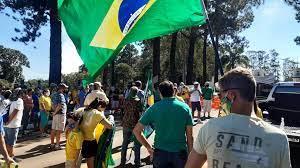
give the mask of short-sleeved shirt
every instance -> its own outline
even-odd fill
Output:
[[[39,96],[37,94],[33,93],[32,96],[33,103],[34,105],[32,111],[33,112],[39,112],[40,108],[39,110]]]
[[[103,100],[108,103],[109,101],[109,100],[104,92],[99,90],[93,90],[92,92],[87,95],[85,99],[84,104],[86,106],[90,105],[90,103],[91,103],[97,98],[101,98],[99,99]]]
[[[213,95],[213,89],[210,87],[207,88],[205,87],[202,88],[202,93],[204,100],[211,100]]]
[[[125,100],[124,105],[124,114],[122,122],[122,126],[128,128],[133,129],[138,122],[142,113],[143,110],[141,101],[138,99],[132,99],[130,100]]]
[[[199,89],[193,89],[190,97],[190,101],[193,102],[200,102],[201,94],[202,96],[202,91]]]
[[[186,135],[186,126],[193,126],[193,121],[190,109],[188,105],[180,101],[175,98],[165,98],[148,108],[142,117],[139,122],[143,125],[148,125],[152,124],[154,126],[155,132],[154,147],[158,149],[167,151],[172,152],[178,152],[183,150],[187,150]]]
[[[49,112],[51,109],[51,98],[43,95],[39,98],[39,107],[42,111],[43,107],[42,109],[42,104],[44,104],[45,109],[43,109]]]
[[[81,130],[83,134],[84,140],[88,140],[90,141],[95,140],[95,136],[94,132],[97,125],[97,124],[101,122],[105,117],[103,113],[104,112],[99,112],[98,110],[94,109],[93,110],[85,111],[81,111],[83,114],[83,119],[80,125],[80,130]],[[85,108],[83,108],[78,109],[81,110]]]
[[[53,97],[52,102],[55,108],[58,104],[61,104],[62,105],[62,109],[57,113],[60,114],[66,114],[67,109],[65,96],[61,93],[59,93],[57,92]]]
[[[83,139],[83,135],[82,135],[81,131],[74,131],[72,130],[69,134],[67,138],[65,153],[66,151],[66,160],[73,161],[76,159],[76,154],[77,150],[80,150],[82,146]]]
[[[259,168],[291,168],[289,152],[289,146],[287,137],[283,131],[275,127],[274,127],[257,117],[253,117],[235,114],[232,113],[227,116],[215,119],[212,119],[205,124],[200,128],[198,136],[194,144],[194,149],[197,153],[207,155],[208,168],[222,167]]]
[[[12,102],[10,106],[9,115],[11,115],[16,108],[18,111],[14,118],[12,119],[8,125],[6,125],[6,127],[11,128],[17,128],[21,127],[21,123],[23,114],[24,107],[23,100],[20,98],[16,99],[18,100]]]

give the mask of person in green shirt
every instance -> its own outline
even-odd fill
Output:
[[[168,165],[173,168],[183,168],[186,162],[188,154],[193,146],[193,138],[192,133],[193,121],[191,111],[188,105],[180,101],[174,97],[174,86],[172,82],[168,81],[165,81],[159,84],[159,90],[162,97],[162,100],[156,103],[152,106],[146,110],[146,111],[135,127],[133,131],[137,139],[141,144],[145,146],[150,155],[153,159],[153,167],[160,168],[168,167]],[[154,148],[151,146],[142,133],[143,130],[146,125],[152,125],[155,130]]]
[[[206,82],[203,88],[202,89],[203,101],[203,112],[205,117],[206,112],[208,113],[208,117],[207,117],[208,119],[211,118],[210,115],[210,113],[212,105],[213,92],[214,92],[212,88],[209,86],[209,82]]]

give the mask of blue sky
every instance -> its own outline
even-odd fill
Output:
[[[295,19],[295,12],[293,8],[287,5],[281,0],[266,0],[265,4],[254,10],[255,18],[251,27],[240,34],[247,38],[250,42],[250,47],[246,50],[267,50],[276,49],[279,53],[281,59],[289,57],[296,61],[300,62],[300,46],[297,46],[293,40],[297,35],[300,35],[300,23],[297,23]],[[14,31],[15,26],[16,27],[22,28],[22,24],[15,21],[2,13],[0,16],[0,21],[2,25],[0,28],[0,45],[19,50],[27,56],[31,64],[31,68],[24,68],[23,73],[26,79],[38,78],[47,79],[49,71],[49,25],[41,29],[42,36],[36,40],[37,41],[26,46],[22,43],[18,42],[14,42],[10,39],[16,35],[17,35]],[[62,73],[67,73],[76,72],[82,63],[76,51],[74,46],[66,34],[65,30],[63,30],[62,41]]]

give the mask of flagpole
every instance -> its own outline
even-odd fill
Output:
[[[200,0],[204,9],[204,14],[206,18],[206,21],[208,29],[213,46],[215,54],[215,65],[216,63],[219,68],[218,69],[217,75],[219,71],[222,76],[224,75],[224,73],[221,61],[219,55],[218,47],[214,38],[214,35],[213,34],[211,25],[210,20],[208,16],[205,4],[203,0]],[[218,79],[218,77],[215,77],[215,79]],[[215,80],[214,82],[216,82]]]

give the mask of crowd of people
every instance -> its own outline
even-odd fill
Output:
[[[207,81],[202,88],[198,82],[194,82],[192,87],[187,86],[183,83],[178,84],[166,81],[154,85],[154,104],[149,107],[145,104],[147,96],[146,92],[142,90],[143,86],[141,81],[131,82],[121,96],[117,89],[111,89],[112,96],[107,97],[100,82],[95,82],[90,85],[75,92],[69,90],[67,84],[51,85],[49,89],[30,89],[24,90],[17,88],[12,91],[5,89],[1,89],[0,120],[0,151],[8,164],[17,160],[14,156],[14,148],[20,127],[23,135],[27,129],[29,121],[32,121],[34,129],[39,129],[40,136],[47,137],[49,118],[52,117],[50,140],[50,148],[54,150],[61,149],[61,134],[66,132],[66,166],[71,168],[80,167],[82,158],[86,158],[88,168],[94,168],[95,158],[97,154],[97,140],[94,133],[98,124],[101,123],[105,129],[112,129],[114,125],[112,116],[106,117],[104,113],[105,109],[120,110],[122,115],[123,139],[121,151],[121,160],[120,167],[125,167],[127,160],[127,151],[129,143],[134,142],[134,162],[136,167],[144,166],[140,158],[140,152],[142,145],[146,148],[152,160],[153,167],[158,168],[170,167],[175,168],[189,168],[200,167],[207,161],[210,168],[228,167],[271,167],[286,168],[290,167],[289,148],[287,138],[284,132],[268,124],[255,114],[256,83],[254,77],[249,70],[242,68],[236,68],[226,73],[219,81],[218,88],[222,107],[226,106],[227,115],[222,117],[209,120],[200,128],[197,138],[193,139],[193,127],[196,123],[193,118],[197,118],[198,123],[211,118],[212,101],[214,90]],[[155,130],[155,136],[153,145],[148,141],[144,131],[147,126]]]

